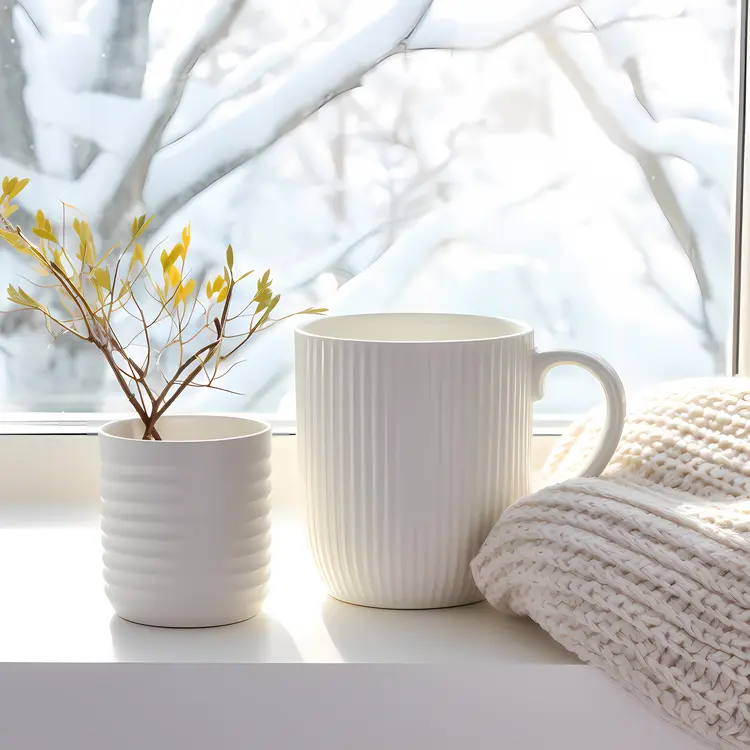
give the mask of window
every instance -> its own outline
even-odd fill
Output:
[[[626,0],[500,2],[425,0],[372,3],[365,0],[91,0],[6,0],[0,7],[0,173],[33,178],[26,199],[56,216],[58,197],[76,205],[92,222],[101,246],[115,243],[122,220],[143,212],[156,214],[149,240],[157,244],[192,219],[194,252],[207,273],[230,241],[244,267],[272,268],[287,307],[328,306],[334,312],[405,310],[466,312],[522,318],[535,325],[538,346],[589,348],[610,360],[630,388],[666,379],[727,371],[733,299],[733,227],[737,126],[735,38],[739,25],[738,0],[643,3]],[[57,412],[124,411],[127,406],[97,353],[64,338],[49,347],[39,320],[18,314],[0,317],[0,400],[3,410]],[[182,401],[182,410],[244,410],[293,416],[291,326],[281,326],[256,339],[226,386],[245,395],[199,389]],[[544,412],[581,412],[597,398],[597,386],[565,367],[553,375]],[[4,280],[24,272],[20,260],[3,250],[0,267]]]

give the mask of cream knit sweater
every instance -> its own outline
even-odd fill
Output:
[[[532,617],[562,645],[601,669],[668,719],[717,748],[750,748],[750,381],[741,379],[689,381],[654,392],[632,407],[618,450],[602,479],[568,480],[523,499],[505,512],[471,565],[477,585],[492,605]],[[592,449],[597,433],[596,418],[573,427],[551,458],[547,468],[552,480],[571,475]]]

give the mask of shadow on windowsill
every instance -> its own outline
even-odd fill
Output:
[[[232,625],[208,628],[180,629],[152,627],[133,623],[114,616],[109,624],[115,660],[125,662],[220,663],[296,662],[301,660],[301,656],[290,634],[274,617],[262,612],[250,620]]]

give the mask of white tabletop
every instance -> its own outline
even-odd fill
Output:
[[[260,615],[244,624],[201,630],[170,630],[135,625],[115,617],[103,593],[96,507],[17,505],[0,503],[0,746],[28,750],[78,750],[90,747],[125,750],[137,747],[177,750],[207,747],[293,748],[306,746],[346,750],[446,750],[493,747],[550,748],[557,750],[700,750],[702,745],[660,719],[598,671],[577,661],[531,621],[504,616],[483,604],[433,611],[387,611],[352,606],[331,599],[324,593],[307,551],[305,535],[297,517],[279,512],[275,519],[271,592]]]
[[[104,595],[101,574],[99,533],[95,513],[39,507],[27,510],[6,506],[0,516],[0,592],[0,662],[326,662],[568,664],[578,661],[529,620],[501,615],[485,603],[449,609],[424,611],[388,611],[348,605],[326,596],[307,550],[305,534],[299,521],[277,518],[274,524],[273,567],[270,594],[259,617],[234,626],[195,630],[173,630],[139,626],[116,617]]]

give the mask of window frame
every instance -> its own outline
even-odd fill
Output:
[[[750,376],[750,272],[750,238],[747,228],[747,218],[750,214],[750,186],[746,185],[750,171],[747,126],[748,93],[747,89],[748,41],[748,0],[740,0],[739,7],[740,15],[736,45],[737,53],[737,93],[738,117],[734,219],[733,317],[732,318],[730,375]]]

